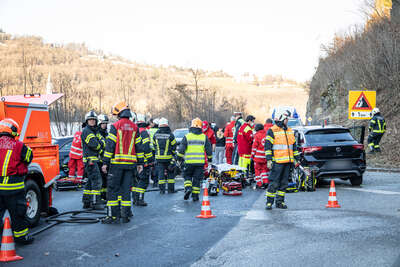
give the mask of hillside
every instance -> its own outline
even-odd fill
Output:
[[[310,85],[310,96],[307,106],[307,116],[312,116],[317,122],[326,119],[333,123],[348,125],[354,124],[368,126],[368,120],[358,120],[354,121],[348,120],[348,91],[353,90],[372,90],[377,92],[377,106],[386,120],[388,127],[386,135],[382,139],[381,145],[383,152],[378,156],[368,156],[368,163],[377,166],[397,166],[400,158],[400,144],[398,140],[398,131],[400,124],[400,71],[400,47],[396,44],[400,43],[400,24],[387,18],[378,18],[370,21],[365,29],[356,29],[346,36],[336,37],[332,44],[325,49],[326,56],[320,59],[319,65]]]
[[[43,42],[42,38],[31,36],[13,36],[0,31],[0,95],[7,95],[29,93],[45,93],[47,80],[50,73],[53,92],[65,93],[63,100],[54,107],[53,120],[69,123],[81,120],[88,109],[108,114],[113,103],[120,100],[126,100],[135,112],[148,114],[154,116],[167,116],[174,126],[183,126],[194,116],[200,116],[201,118],[222,123],[227,120],[234,110],[242,110],[249,114],[253,114],[262,122],[269,116],[274,106],[283,105],[295,106],[301,115],[305,114],[307,94],[296,82],[269,75],[261,78],[251,77],[247,74],[243,75],[244,79],[238,79],[222,71],[209,71],[168,66],[160,66],[139,64],[114,55],[107,55],[101,51],[89,51],[84,44],[50,44]]]

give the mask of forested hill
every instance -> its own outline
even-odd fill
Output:
[[[126,100],[134,111],[158,116],[162,115],[168,117],[174,126],[184,125],[195,116],[222,123],[227,120],[234,110],[241,110],[256,115],[261,122],[267,118],[275,105],[294,105],[304,114],[307,94],[296,81],[286,80],[281,76],[269,76],[259,77],[246,73],[237,78],[221,71],[209,71],[171,66],[145,65],[130,61],[118,56],[107,55],[101,51],[91,51],[83,44],[46,44],[41,37],[27,36],[15,36],[0,31],[0,95],[8,95],[30,93],[45,93],[47,81],[50,74],[53,91],[64,93],[65,97],[54,107],[53,120],[68,123],[81,120],[87,110],[93,109],[98,112],[109,113],[111,105],[119,100]]]

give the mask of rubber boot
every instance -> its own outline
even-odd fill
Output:
[[[93,209],[96,210],[104,210],[105,207],[102,200],[101,201],[101,197],[100,195],[96,195],[95,198],[95,203],[93,205]]]
[[[176,193],[175,188],[175,184],[173,183],[168,183],[168,192],[169,194]]]
[[[147,206],[147,204],[144,200],[144,193],[139,193],[138,196],[138,200],[136,205],[139,206]]]
[[[91,203],[89,202],[83,202],[83,207],[81,208],[86,209],[90,209],[91,207]]]
[[[165,194],[165,184],[159,184],[160,192],[160,194]]]
[[[195,202],[199,201],[199,194],[198,193],[194,193],[193,192],[192,197],[193,202]]]
[[[132,210],[130,206],[129,207],[125,206],[124,206],[122,207],[121,208],[121,215],[122,223],[126,223],[130,222],[129,216],[130,218],[130,213],[132,213]],[[133,214],[132,215],[133,217]]]
[[[14,238],[14,241],[19,244],[23,245],[27,245],[33,243],[34,239],[34,237],[28,234],[29,235],[21,236],[23,237],[18,237]]]
[[[185,189],[184,200],[188,200],[192,192],[192,188],[190,187],[186,187]]]
[[[277,202],[276,204],[276,208],[283,209],[287,209],[288,208],[286,204],[283,202]]]
[[[272,210],[272,206],[274,202],[274,198],[270,197],[267,197],[266,208],[266,210]]]
[[[133,192],[133,204],[136,206],[140,206],[139,203],[139,193],[137,192]]]
[[[119,222],[119,218],[112,216],[108,216],[103,219],[101,221],[102,224],[118,224]]]

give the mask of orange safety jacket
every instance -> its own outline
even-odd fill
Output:
[[[295,138],[293,130],[291,128],[287,128],[287,130],[285,130],[276,125],[275,125],[269,129],[267,135],[265,145],[265,153],[267,160],[271,160],[277,163],[289,163],[294,162],[294,159],[299,157],[299,153],[297,150]]]
[[[107,137],[107,142],[106,149],[103,160],[106,164],[110,162],[112,164],[121,164],[130,165],[134,164],[138,162],[142,163],[144,160],[144,154],[141,150],[140,144],[141,142],[141,137],[137,125],[129,120],[128,118],[122,118],[110,127],[110,131]]]

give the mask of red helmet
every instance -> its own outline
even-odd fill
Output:
[[[6,118],[1,121],[0,122],[0,133],[8,133],[15,137],[18,136],[19,126],[17,122],[10,118]]]

